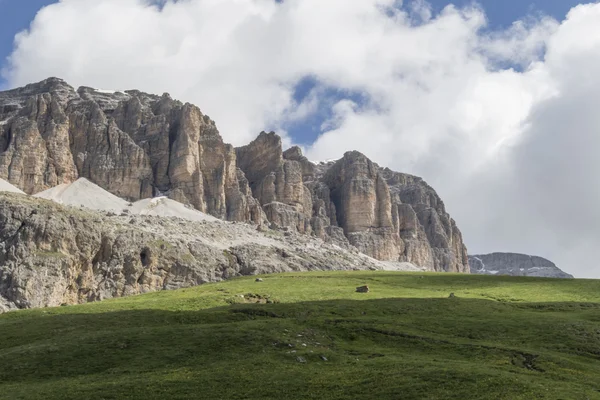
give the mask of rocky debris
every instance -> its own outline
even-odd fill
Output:
[[[23,194],[25,193],[8,182],[2,179],[0,179],[0,192],[7,192]]]
[[[317,238],[307,235],[285,236],[278,231],[257,232],[253,225],[218,221],[190,221],[179,218],[142,215],[123,215],[65,206],[46,200],[20,194],[0,193],[0,311],[22,308],[58,306],[192,286],[239,276],[293,271],[387,269],[388,265],[357,252],[351,252]],[[264,297],[255,296],[248,299],[266,301]]]
[[[94,210],[120,212],[128,208],[130,203],[120,198],[105,190],[84,178],[80,178],[72,183],[59,185],[36,194],[35,197],[54,201],[60,204],[85,207]]]
[[[540,257],[513,253],[493,253],[485,255],[474,255],[469,257],[470,272],[474,274],[497,275],[524,276],[555,278],[573,278],[573,276],[559,269],[555,264],[548,260]]]
[[[221,222],[223,221],[210,215],[201,212],[188,205],[177,202],[166,197],[156,197],[149,199],[144,199],[131,204],[124,210],[126,214],[129,213],[139,215],[143,215],[163,217],[172,217],[185,219],[191,221],[202,221]]]
[[[165,94],[159,96],[131,90],[121,92],[82,87],[76,90],[60,79],[50,78],[42,82],[0,93],[0,177],[29,194],[50,190],[51,197],[79,178],[85,178],[119,198],[132,202],[162,196],[193,207],[199,211],[224,220],[254,223],[261,229],[265,226],[289,229],[287,235],[298,233],[314,236],[328,243],[350,251],[359,251],[382,261],[409,262],[433,271],[469,272],[467,254],[460,232],[446,211],[440,198],[422,179],[381,168],[359,152],[347,152],[341,160],[315,164],[309,161],[298,146],[283,151],[280,137],[273,133],[263,132],[247,146],[235,148],[223,142],[215,123],[196,106],[182,103]]]
[[[361,293],[368,293],[370,290],[368,286],[366,284],[365,286],[361,286],[356,288],[356,292]]]
[[[178,202],[165,197],[158,197],[140,200],[135,203],[131,203],[119,198],[84,178],[80,178],[71,184],[63,184],[34,195],[34,197],[50,200],[64,205],[76,207],[83,207],[94,210],[111,212],[125,215],[130,214],[181,218],[193,221],[212,221],[216,222],[221,220]]]

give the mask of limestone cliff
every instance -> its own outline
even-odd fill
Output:
[[[218,221],[191,222],[182,219],[122,214],[118,215],[65,206],[26,195],[1,192],[0,197],[0,312],[20,308],[55,306],[80,303],[167,289],[181,288],[243,275],[291,271],[369,269],[417,269],[407,264],[388,265],[360,253],[355,249],[345,250],[314,237],[291,232],[272,231],[260,232],[253,225]]]
[[[233,147],[224,143],[214,123],[195,106],[172,100],[169,95],[155,96],[136,91],[108,93],[85,87],[75,90],[60,79],[52,78],[22,88],[0,93],[0,176],[31,195],[59,184],[72,182],[79,177],[85,177],[120,197],[135,200],[166,192],[175,200],[191,204],[199,210],[228,220],[262,222],[263,216],[256,202],[248,193],[245,180],[240,180]]]
[[[136,91],[110,92],[83,87],[76,90],[60,79],[50,78],[39,83],[0,93],[0,177],[30,194],[84,177],[116,195],[133,201],[161,194],[222,219],[260,224],[313,236],[347,249],[357,249],[372,257],[386,261],[412,262],[429,270],[459,272],[468,272],[467,254],[460,232],[435,191],[419,178],[383,169],[358,152],[350,152],[336,162],[316,165],[308,161],[297,146],[283,152],[281,140],[276,134],[263,132],[249,145],[235,149],[223,141],[214,122],[194,105],[181,103],[167,95],[157,96]]]
[[[273,133],[262,132],[256,140],[246,146],[236,149],[238,164],[247,177],[254,196],[258,199],[266,213],[268,219],[277,226],[284,227],[292,227],[302,233],[311,233],[311,227],[310,222],[313,211],[312,196],[309,189],[304,185],[302,167],[299,161],[284,159],[280,137]]]

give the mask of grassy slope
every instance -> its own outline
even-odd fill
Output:
[[[587,399],[600,399],[600,280],[560,280],[439,274],[410,274],[375,272],[337,272],[266,276],[261,284],[250,277],[173,292],[164,292],[73,307],[23,311],[0,316],[0,399],[17,399],[302,399]],[[244,304],[238,294],[266,294],[279,302],[272,304]],[[366,294],[353,293],[354,287],[367,283],[373,292]],[[458,298],[447,298],[452,291]]]

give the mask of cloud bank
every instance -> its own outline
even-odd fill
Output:
[[[115,0],[65,0],[40,10],[29,29],[15,37],[15,47],[2,72],[12,87],[58,75],[72,84],[111,89],[135,88],[154,93],[170,92],[176,98],[196,104],[216,121],[225,139],[237,145],[249,142],[261,129],[275,129],[285,134],[289,127],[301,128],[317,121],[320,134],[315,143],[305,143],[301,136],[287,137],[287,142],[302,142],[310,159],[335,159],[348,150],[358,149],[382,165],[422,176],[439,191],[463,233],[471,253],[513,251],[545,256],[576,276],[600,277],[600,268],[594,247],[600,240],[600,186],[596,183],[600,162],[595,153],[600,146],[600,113],[595,111],[600,95],[600,4],[586,4],[573,8],[563,21],[540,17],[517,21],[505,31],[488,31],[484,11],[476,6],[459,8],[450,5],[436,15],[425,1],[370,0],[358,1],[336,0],[189,0],[185,1]],[[297,96],[298,86],[309,80],[313,83],[304,97]]]

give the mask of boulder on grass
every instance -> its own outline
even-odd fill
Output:
[[[356,288],[356,292],[361,293],[367,293],[369,292],[369,288],[366,284],[365,286],[361,286]]]

